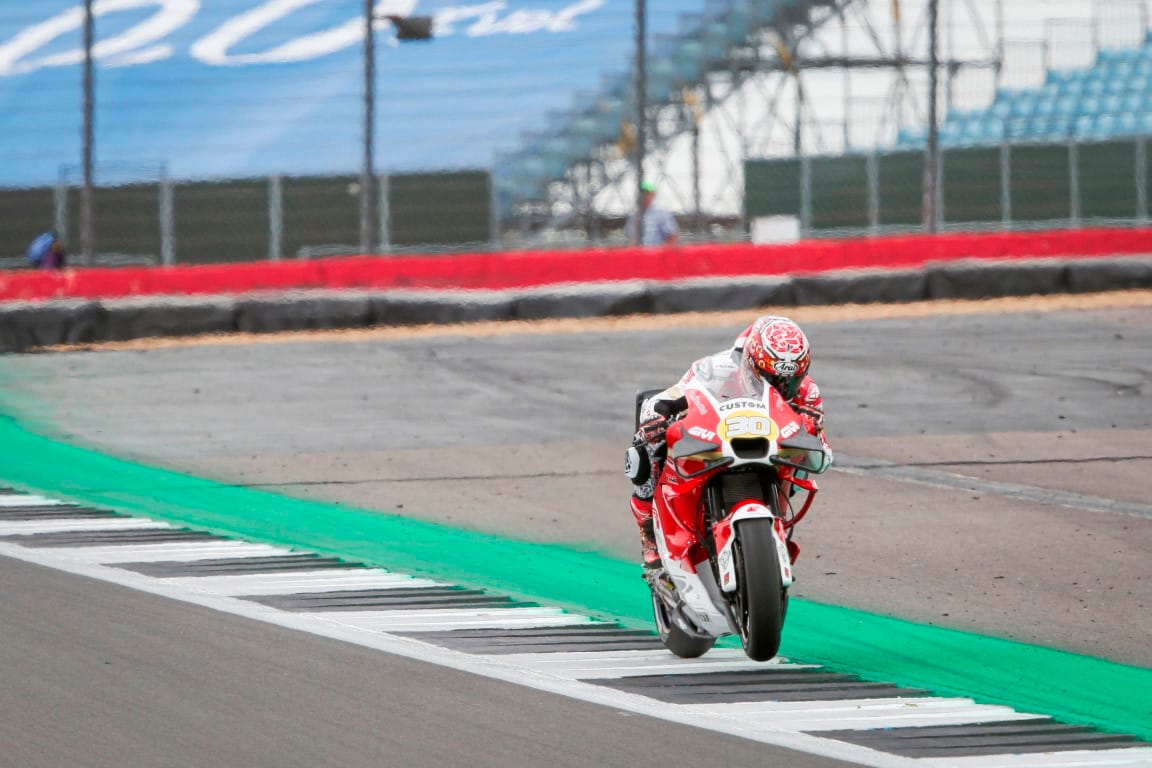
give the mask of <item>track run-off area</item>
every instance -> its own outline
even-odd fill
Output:
[[[720,757],[739,764],[843,765],[1152,765],[1152,572],[1152,414],[1146,389],[1152,372],[1152,295],[1132,294],[789,311],[809,332],[838,462],[796,537],[802,549],[780,663],[753,665],[730,647],[684,663],[656,646],[621,466],[634,390],[673,381],[693,359],[728,343],[755,312],[137,343],[0,358],[3,456],[0,537],[5,573],[3,669],[22,670],[1,700],[4,736],[27,766],[88,754],[91,765],[204,764],[204,754],[258,764],[378,764],[385,751],[399,764],[662,764]],[[98,702],[105,716],[63,738],[52,737],[76,699]],[[114,740],[137,748],[112,761]]]

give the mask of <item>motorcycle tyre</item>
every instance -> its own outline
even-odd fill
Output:
[[[659,637],[664,646],[677,657],[689,659],[699,657],[711,649],[716,642],[716,638],[702,639],[688,635],[672,621],[667,607],[656,593],[652,591],[653,610]]]
[[[773,521],[768,518],[744,521],[737,526],[736,561],[738,588],[733,600],[733,607],[742,645],[749,658],[755,661],[768,661],[776,655],[780,646],[788,593],[783,587],[777,550],[773,532]]]

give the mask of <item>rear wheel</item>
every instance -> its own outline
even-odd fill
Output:
[[[733,551],[738,584],[732,605],[744,650],[752,660],[765,661],[775,657],[780,645],[787,595],[782,583],[778,552],[773,531],[773,519],[753,519],[738,523]]]
[[[688,634],[674,623],[667,607],[661,598],[653,590],[652,594],[653,610],[660,640],[669,651],[681,658],[697,658],[711,649],[715,642],[715,638],[701,639]]]

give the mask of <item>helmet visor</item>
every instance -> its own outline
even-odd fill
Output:
[[[774,388],[787,400],[795,398],[798,393],[802,379],[799,375],[787,376],[775,374],[764,374],[763,377],[766,382]]]

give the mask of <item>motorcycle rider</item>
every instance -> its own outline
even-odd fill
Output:
[[[647,569],[660,568],[661,562],[656,546],[653,519],[653,497],[666,455],[665,433],[672,418],[687,408],[684,388],[690,384],[705,388],[720,398],[763,397],[765,385],[773,386],[790,406],[799,413],[805,429],[828,446],[823,434],[823,403],[818,386],[808,375],[811,359],[810,343],[798,325],[786,316],[765,315],[759,318],[741,333],[730,348],[695,361],[677,384],[645,400],[640,410],[640,427],[628,452],[626,473],[635,486],[629,504],[640,530],[643,567]],[[825,456],[831,460],[830,449]]]

